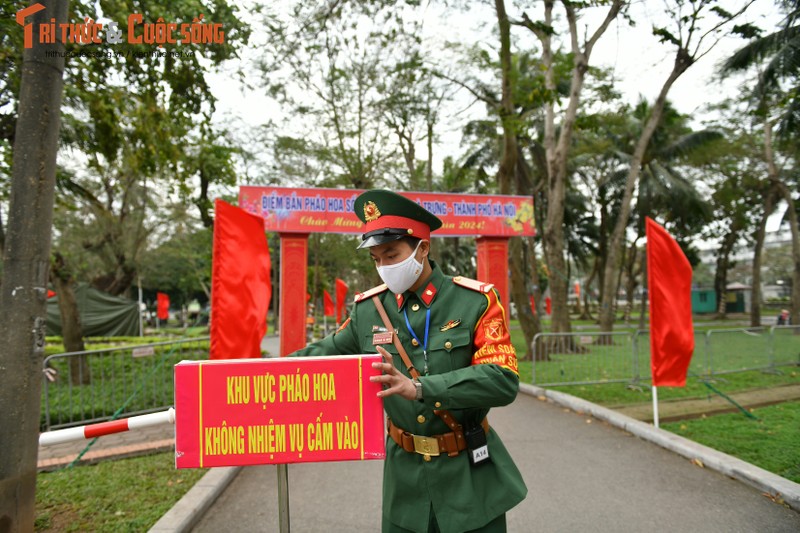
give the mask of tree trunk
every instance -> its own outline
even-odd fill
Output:
[[[497,174],[498,187],[500,194],[511,194],[512,179],[521,171],[518,167],[519,161],[519,150],[513,94],[511,84],[512,73],[510,24],[503,0],[495,0],[501,46],[500,53],[502,76],[502,88],[501,105],[499,110],[503,131],[503,143],[502,156]],[[532,359],[532,338],[539,329],[530,310],[524,272],[525,268],[522,262],[522,246],[519,238],[512,238],[510,243],[511,295],[517,310],[517,315],[526,340],[526,348],[525,359]]]
[[[512,71],[510,24],[503,0],[495,0],[501,46],[500,51],[500,57],[502,76],[502,87],[501,104],[499,112],[503,130],[503,146],[501,159],[497,175],[499,194],[511,194],[511,182],[515,172],[518,156],[518,147],[515,124],[513,93],[511,85]]]
[[[573,70],[573,74],[568,111],[572,116],[566,115],[562,121],[562,133],[557,144],[554,102],[548,103],[545,109],[545,125],[544,142],[546,154],[548,176],[547,183],[547,211],[543,236],[545,255],[550,275],[549,285],[552,303],[551,316],[551,332],[556,333],[571,333],[571,326],[567,302],[568,292],[566,274],[565,248],[563,227],[566,189],[566,164],[568,147],[560,143],[561,138],[570,137],[576,114],[577,106],[584,75],[577,67],[580,58],[575,57],[576,66]],[[542,59],[545,70],[545,89],[555,95],[556,89],[551,35],[545,31],[539,36],[542,43]],[[544,22],[547,27],[552,26],[554,1],[544,1],[545,13]]]
[[[0,388],[0,427],[3,433],[3,448],[0,454],[0,532],[34,531],[36,482],[42,372],[45,338],[45,318],[51,235],[64,63],[64,44],[39,45],[39,28],[54,18],[56,24],[65,23],[69,4],[64,0],[41,0],[44,9],[24,17],[25,29],[32,30],[32,47],[24,50],[13,156],[7,232],[3,258],[4,276],[0,299],[0,366],[3,370],[3,384]],[[35,4],[17,15],[35,8]]]
[[[58,303],[61,319],[62,339],[66,352],[80,352],[85,351],[80,315],[73,288],[74,284],[74,279],[63,257],[59,252],[54,252],[51,267],[50,279],[53,284],[58,297]],[[90,370],[86,356],[70,357],[70,380],[73,385],[86,385],[90,383]]]
[[[752,327],[761,327],[761,267],[767,220],[774,209],[775,205],[773,188],[769,187],[765,193],[764,204],[764,211],[756,232],[752,270],[752,274],[751,293],[752,297],[750,318]]]
[[[598,271],[599,257],[596,256],[592,270],[583,287],[583,296],[584,302],[582,312],[579,318],[581,320],[593,320],[590,305],[590,288],[595,278]]]
[[[533,357],[532,344],[533,337],[542,330],[537,316],[531,311],[526,279],[529,279],[523,268],[523,243],[521,237],[511,237],[509,244],[509,254],[512,259],[510,263],[511,277],[511,296],[515,304],[517,317],[526,339],[526,351],[523,358],[530,361]]]
[[[543,236],[545,254],[550,272],[550,287],[552,302],[551,330],[555,333],[570,333],[571,329],[568,305],[568,285],[563,227],[567,176],[567,163],[582,90],[593,47],[619,12],[623,2],[615,0],[610,7],[603,22],[581,48],[579,44],[579,33],[575,8],[571,3],[563,2],[570,33],[570,41],[573,63],[569,97],[558,130],[558,136],[556,140],[555,103],[550,101],[545,107],[544,145],[546,154],[548,179],[547,188],[547,212]],[[545,0],[544,28],[524,17],[525,25],[537,35],[542,45],[542,62],[545,69],[545,87],[549,94],[557,94],[552,45],[552,34],[548,29],[552,27],[554,0]]]
[[[647,261],[646,254],[643,258],[641,271],[642,275],[642,289],[639,323],[638,327],[641,331],[647,329],[648,320],[647,322],[648,301],[649,283],[647,271],[648,266]]]
[[[796,325],[800,323],[800,228],[798,228],[798,219],[794,201],[791,191],[780,178],[774,155],[772,133],[772,125],[769,120],[765,118],[764,125],[764,148],[768,171],[768,176],[788,206],[787,211],[789,217],[792,239],[792,260],[793,264],[791,305],[790,310],[790,324]]]
[[[784,200],[787,202],[792,236],[792,255],[793,261],[792,286],[790,314],[790,324],[796,325],[800,323],[800,231],[798,228],[798,219],[795,207],[795,203],[788,188],[782,182],[781,187]]]
[[[206,173],[202,167],[199,173],[200,181],[200,189],[198,197],[195,201],[195,204],[198,208],[202,223],[204,228],[212,228],[214,220],[210,212],[213,207],[212,203],[208,196],[210,182],[211,178]]]
[[[638,284],[637,281],[637,272],[635,272],[635,265],[637,256],[638,256],[635,241],[630,248],[626,258],[626,289],[627,301],[623,315],[623,319],[626,324],[630,323],[632,312],[635,302],[635,289]]]
[[[426,176],[427,191],[433,191],[433,172],[432,168],[433,162],[433,146],[434,126],[434,122],[433,118],[429,116],[427,120],[427,149],[428,153],[427,157]]]
[[[717,319],[726,319],[726,297],[727,274],[730,263],[730,255],[738,238],[739,230],[739,224],[737,219],[734,219],[722,241],[717,257],[714,285],[716,296]]]
[[[630,215],[634,190],[640,173],[643,157],[651,139],[661,119],[666,102],[667,95],[672,85],[691,65],[694,60],[685,49],[679,47],[672,71],[663,85],[636,145],[626,181],[626,186],[617,221],[609,243],[608,254],[603,275],[603,300],[600,307],[600,330],[609,332],[613,331],[614,320],[613,303],[616,299],[617,287],[615,274],[618,267],[619,256],[624,243],[625,232]]]

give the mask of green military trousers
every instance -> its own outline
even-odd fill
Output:
[[[467,533],[507,533],[506,515],[502,514],[487,524],[482,527],[464,532]],[[414,533],[413,531],[388,523],[384,520],[382,529],[382,533]],[[439,533],[440,531],[432,507],[430,513],[430,519],[427,533]]]

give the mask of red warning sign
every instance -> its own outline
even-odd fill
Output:
[[[381,384],[369,382],[369,376],[378,374],[371,364],[382,360],[378,354],[362,356],[199,361],[184,361],[175,366],[176,452],[176,468],[187,468],[352,460],[383,459],[385,455],[385,435],[382,400],[376,396]]]

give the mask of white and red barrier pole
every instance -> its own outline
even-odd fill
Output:
[[[173,407],[165,411],[122,419],[48,432],[40,434],[39,446],[47,446],[87,439],[153,426],[165,424],[175,424],[175,411]]]

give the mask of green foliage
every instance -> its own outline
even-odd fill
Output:
[[[800,126],[797,110],[800,105],[796,88],[800,74],[800,23],[800,3],[796,0],[782,1],[785,17],[779,28],[772,32],[764,35],[760,28],[750,25],[737,27],[737,33],[751,40],[724,61],[720,69],[723,76],[756,68],[758,72],[757,78],[752,86],[751,96],[754,104],[761,114],[769,114],[770,108],[777,109],[779,117],[779,134],[784,140],[791,139],[796,140]]]
[[[211,226],[209,187],[235,184],[233,160],[239,152],[226,141],[226,132],[210,126],[216,100],[207,83],[207,76],[224,62],[234,58],[249,39],[250,28],[231,3],[221,0],[185,0],[180,2],[103,0],[70,2],[70,22],[101,18],[104,25],[101,44],[67,43],[61,137],[63,150],[70,150],[70,157],[60,157],[54,243],[79,277],[112,294],[124,294],[133,281],[142,263],[141,255],[163,217],[170,194],[177,191],[183,199],[198,191],[195,201],[205,226]],[[10,14],[1,23],[8,27],[0,42],[0,153],[0,201],[7,195],[7,172],[3,171],[11,157],[10,144],[16,114],[22,32]],[[225,42],[193,43],[136,44],[127,42],[129,15],[140,13],[143,20],[134,33],[142,35],[142,25],[156,22],[222,24]],[[112,43],[109,24],[117,24],[123,35],[123,42]],[[17,3],[3,3],[3,13],[12,13]]]
[[[174,469],[174,453],[160,453],[154,455],[103,462],[95,465],[81,466],[49,473],[38,473],[37,478],[35,527],[37,531],[147,531],[206,473],[207,469]]]
[[[393,2],[350,1],[323,5],[296,1],[289,6],[288,16],[270,13],[267,28],[267,46],[259,66],[269,94],[295,115],[289,129],[298,134],[279,133],[282,142],[275,145],[273,156],[276,163],[265,177],[274,182],[322,186],[342,186],[366,188],[385,183],[393,187],[421,182],[420,166],[416,158],[416,145],[426,137],[429,126],[436,123],[436,104],[445,96],[434,85],[419,56],[421,21],[404,17],[402,7]],[[418,2],[401,2],[413,6]]]
[[[178,221],[168,219],[163,222],[165,232],[170,235],[163,243],[143,253],[142,258],[141,276],[144,286],[171,294],[173,302],[179,305],[195,298],[209,299],[211,280],[212,231],[208,229],[195,230]]]

